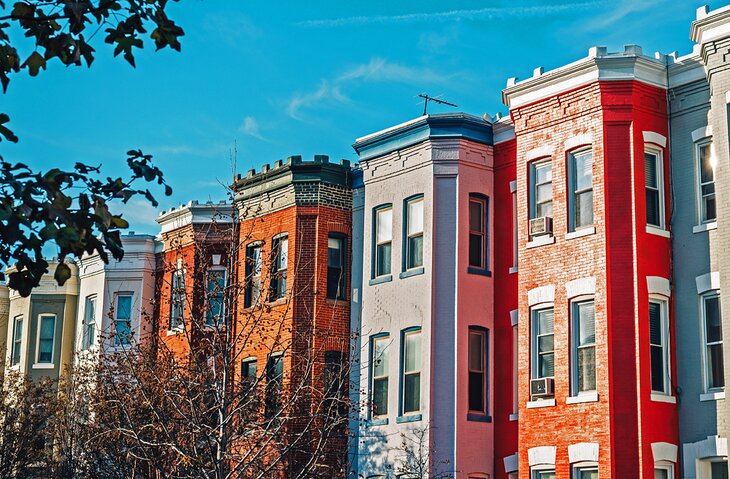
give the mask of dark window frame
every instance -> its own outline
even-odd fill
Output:
[[[330,232],[328,235],[328,252],[327,275],[326,296],[328,299],[339,300],[347,300],[347,290],[348,238],[345,234],[337,232]],[[334,284],[330,276],[330,269],[337,269],[331,267],[329,263],[329,240],[332,239],[337,240],[341,246],[340,251],[340,273],[337,283],[337,289],[333,292],[330,287]]]
[[[467,420],[487,422],[491,420],[490,410],[491,404],[489,390],[490,386],[489,371],[490,363],[489,359],[490,351],[490,332],[488,328],[476,325],[470,325],[468,329],[467,354],[467,370],[469,378],[467,384],[468,388],[467,395],[468,405],[467,409],[468,411]],[[472,335],[479,335],[481,338],[481,363],[482,371],[472,371],[471,364],[471,339]],[[481,383],[479,387],[479,391],[482,395],[481,399],[482,405],[481,409],[473,409],[471,403],[472,385],[471,381],[472,373],[482,374]]]
[[[468,224],[467,261],[468,267],[466,273],[487,276],[491,276],[490,265],[489,245],[490,239],[490,227],[489,223],[490,219],[490,198],[486,195],[473,192],[469,194],[467,220]],[[471,219],[471,208],[473,203],[480,205],[481,211],[481,216],[482,230],[472,230]],[[479,253],[481,261],[479,265],[472,264],[472,236],[479,236],[480,240]]]

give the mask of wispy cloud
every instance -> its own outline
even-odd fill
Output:
[[[318,19],[299,22],[298,25],[306,27],[338,27],[359,25],[403,23],[423,23],[428,22],[433,23],[464,19],[469,20],[477,20],[535,16],[547,16],[572,11],[593,8],[598,5],[606,3],[605,1],[589,1],[578,3],[569,3],[556,5],[497,7],[491,7],[475,9],[463,9],[424,13],[416,13],[397,15],[354,16],[328,19]]]
[[[583,31],[592,31],[598,29],[603,29],[616,26],[627,17],[634,13],[643,11],[650,9],[655,8],[658,3],[663,3],[663,0],[646,0],[639,2],[632,0],[621,0],[614,3],[608,11],[587,21],[583,22]]]
[[[239,129],[242,132],[247,135],[262,141],[269,141],[260,133],[260,127],[258,121],[254,117],[250,116],[246,116],[242,124]]]
[[[452,75],[448,76],[442,75],[430,68],[416,67],[391,62],[382,58],[373,58],[367,63],[357,65],[345,71],[333,79],[327,80],[322,80],[317,88],[309,92],[296,94],[288,101],[286,109],[288,115],[293,119],[302,120],[302,110],[317,105],[330,106],[336,104],[342,104],[350,102],[349,98],[344,92],[345,86],[361,82],[393,82],[422,85],[427,84],[445,84]]]
[[[128,203],[117,207],[124,219],[128,221],[130,225],[130,229],[138,231],[143,230],[148,231],[150,227],[158,228],[156,221],[159,213],[158,208],[153,207],[148,201],[140,199],[131,199]]]
[[[203,27],[207,34],[219,37],[226,43],[231,46],[239,46],[243,40],[249,40],[258,38],[263,35],[263,31],[251,21],[249,17],[240,14],[230,15],[225,15],[217,13],[213,13],[205,16],[203,20]]]

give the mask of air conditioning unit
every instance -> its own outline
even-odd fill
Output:
[[[530,388],[531,398],[536,399],[534,398],[554,397],[554,378],[540,378],[538,379],[532,379],[530,383]]]
[[[552,217],[538,217],[530,220],[529,225],[529,233],[530,237],[534,237],[539,236],[552,234]]]

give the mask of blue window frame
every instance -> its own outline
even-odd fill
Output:
[[[468,216],[469,227],[468,236],[468,273],[490,276],[489,265],[489,198],[483,194],[477,193],[469,193]]]

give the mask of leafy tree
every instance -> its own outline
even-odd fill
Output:
[[[108,262],[108,250],[117,261],[124,255],[118,231],[128,227],[127,222],[109,210],[109,201],[120,200],[125,203],[138,194],[157,206],[157,202],[149,189],[136,186],[141,182],[152,182],[163,186],[166,196],[173,192],[165,182],[162,173],[152,162],[152,157],[137,150],[129,150],[127,162],[132,174],[127,178],[101,178],[100,167],[78,163],[70,170],[52,168],[45,172],[35,172],[26,165],[8,162],[0,155],[0,264],[17,266],[17,270],[9,275],[8,284],[26,297],[37,284],[49,266],[41,254],[45,244],[57,244],[62,262],[67,255],[78,256],[96,251]],[[106,34],[104,41],[114,46],[113,56],[121,54],[130,65],[135,66],[134,50],[144,46],[143,38],[148,35],[158,50],[168,47],[180,51],[179,39],[185,32],[166,14],[167,0],[24,0],[7,7],[4,0],[0,0],[0,83],[5,94],[12,75],[24,71],[35,77],[51,61],[58,61],[67,66],[91,65],[96,51],[89,42],[103,27]],[[7,126],[10,119],[8,114],[0,112],[0,141],[18,142],[18,138]],[[32,39],[32,52],[21,53],[20,47],[11,40],[10,32],[14,29],[22,31],[25,37]],[[55,279],[62,285],[70,275],[70,269],[63,263],[56,270]]]

